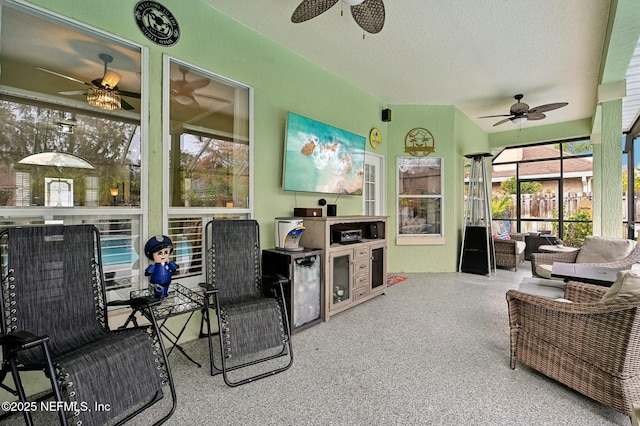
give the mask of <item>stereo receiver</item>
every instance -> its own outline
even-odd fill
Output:
[[[344,244],[357,243],[362,241],[362,231],[358,229],[359,230],[335,230],[332,232],[333,242],[336,243]]]

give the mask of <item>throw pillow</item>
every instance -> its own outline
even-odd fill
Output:
[[[590,236],[586,237],[582,247],[576,258],[576,263],[602,263],[616,261],[628,256],[635,247],[637,243],[632,240],[620,238],[610,238]]]
[[[632,270],[622,271],[618,272],[616,280],[601,299],[602,303],[630,302],[640,301],[640,272]]]
[[[498,233],[498,238],[502,240],[511,240],[509,233],[505,231],[503,231]]]

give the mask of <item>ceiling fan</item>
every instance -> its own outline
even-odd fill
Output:
[[[127,110],[131,110],[135,108],[120,97],[125,96],[140,99],[140,94],[138,93],[120,90],[117,85],[121,79],[121,75],[108,69],[108,64],[113,61],[113,56],[101,52],[98,57],[104,62],[104,72],[102,77],[94,79],[90,83],[64,74],[41,67],[36,67],[37,69],[90,87],[85,90],[61,91],[57,93],[68,96],[79,95],[87,96],[87,100],[91,105],[110,110],[121,108]]]
[[[545,112],[547,112],[561,108],[569,104],[566,102],[553,103],[541,105],[533,108],[529,108],[529,105],[521,101],[525,95],[522,94],[518,94],[513,97],[518,101],[510,107],[510,113],[508,114],[484,116],[478,118],[508,117],[495,123],[493,126],[497,126],[504,123],[511,121],[515,124],[521,124],[529,120],[540,120],[546,118]]]
[[[200,107],[196,97],[204,98],[226,103],[230,103],[231,101],[227,99],[203,93],[197,93],[196,90],[206,87],[211,83],[211,80],[207,78],[201,78],[187,81],[186,76],[190,70],[180,67],[179,70],[182,74],[182,79],[174,80],[170,80],[170,91],[171,99],[179,104],[187,106],[191,108],[196,109]]]
[[[353,17],[356,22],[364,31],[375,34],[381,31],[383,27],[385,19],[385,12],[384,5],[382,0],[342,0],[351,7],[351,12]],[[313,18],[323,13],[336,4],[340,0],[303,0],[298,6],[293,13],[291,19],[292,23],[300,23]]]

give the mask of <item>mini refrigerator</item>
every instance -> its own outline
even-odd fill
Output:
[[[291,285],[284,288],[290,325],[290,329],[292,334],[314,325],[322,321],[323,306],[322,261],[322,250],[306,248],[302,251],[287,251],[275,249],[267,249],[262,251],[262,272],[266,275],[279,274],[291,279]]]

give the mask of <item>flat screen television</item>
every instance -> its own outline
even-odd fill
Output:
[[[308,118],[289,112],[287,117],[283,179],[283,189],[289,191],[296,191],[354,195],[362,194],[365,147],[366,138]]]

